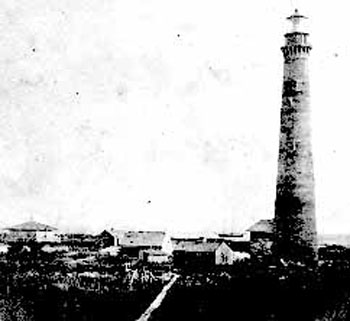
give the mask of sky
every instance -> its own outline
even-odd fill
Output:
[[[350,206],[349,187],[350,177],[348,76],[350,64],[348,4],[345,0],[326,1],[192,0],[76,0],[47,1],[1,0],[0,8],[0,226],[6,226],[32,219],[69,231],[99,231],[105,228],[157,229],[190,232],[215,231],[222,232],[243,231],[257,220],[273,217],[276,178],[283,63],[281,50],[288,25],[286,19],[296,8],[309,17],[310,42],[314,45],[310,57],[310,71],[314,162],[315,166],[317,227],[320,233],[350,233]]]

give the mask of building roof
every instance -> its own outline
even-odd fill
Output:
[[[166,233],[162,231],[130,231],[123,234],[120,239],[120,246],[125,247],[133,247],[154,246],[162,246],[163,243],[166,236]]]
[[[143,252],[150,255],[155,256],[168,256],[168,253],[165,252],[161,250],[149,249],[145,250]]]
[[[183,238],[176,238],[172,237],[171,240],[172,243],[175,248],[178,244],[187,243],[202,243],[208,240],[203,237]]]
[[[274,231],[274,220],[272,219],[262,219],[251,226],[248,230],[248,231],[253,232],[258,232],[273,233]]]
[[[57,230],[56,228],[51,226],[34,221],[30,221],[20,224],[7,228],[7,230],[14,231],[52,231]]]
[[[186,240],[188,241],[182,241],[178,242],[175,246],[174,251],[197,252],[215,252],[215,250],[219,247],[222,242],[209,242],[211,243],[205,242],[201,242],[190,240]]]

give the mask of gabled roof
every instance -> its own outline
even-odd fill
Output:
[[[174,251],[195,252],[215,252],[218,247],[223,243],[221,242],[209,242],[211,243],[205,242],[201,242],[190,240],[186,241],[182,241],[178,242],[175,246]]]
[[[274,220],[272,219],[263,219],[257,222],[248,229],[248,231],[253,232],[258,232],[273,233],[274,231]]]
[[[5,229],[12,231],[51,231],[58,230],[54,227],[51,227],[51,226],[34,221],[30,221],[20,224],[7,228]]]
[[[130,231],[125,233],[121,237],[119,242],[120,246],[124,247],[153,246],[162,246],[163,243],[166,236],[166,233],[162,231]]]

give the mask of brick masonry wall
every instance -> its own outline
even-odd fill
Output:
[[[284,56],[284,72],[281,114],[280,137],[275,209],[276,231],[276,250],[281,257],[295,261],[303,261],[314,260],[316,256],[316,231],[315,208],[314,179],[310,117],[308,65],[308,56],[311,48],[307,42],[307,34],[294,33],[286,35],[286,44],[282,49]]]

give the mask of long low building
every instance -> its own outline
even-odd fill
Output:
[[[10,243],[16,243],[21,242],[25,243],[34,241],[35,242],[49,243],[54,242],[59,242],[60,239],[57,233],[57,228],[44,224],[34,221],[28,221],[21,224],[15,225],[14,226],[5,228],[3,237],[5,242]]]
[[[219,242],[208,242],[203,239],[192,240],[184,240],[175,242],[173,254],[173,261],[175,266],[180,267],[209,267],[217,265],[231,265],[235,262],[240,260],[249,258],[250,256],[248,253],[235,251],[227,244],[223,241]]]
[[[133,231],[109,230],[104,230],[98,237],[99,241],[103,247],[112,246],[117,246],[121,248],[121,253],[125,254],[132,258],[139,259],[143,259],[145,252],[150,251],[149,253],[154,254],[154,251],[158,251],[167,255],[172,255],[173,248],[170,236],[164,231]]]

